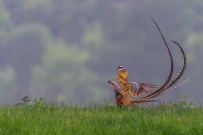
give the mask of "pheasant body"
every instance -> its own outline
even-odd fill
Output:
[[[116,81],[119,86],[119,87],[122,91],[120,95],[115,89],[115,102],[117,105],[118,106],[124,105],[127,106],[131,106],[132,99],[131,98],[129,94],[130,93],[131,95],[136,97],[137,96],[145,93],[146,92],[150,92],[155,86],[156,85],[142,83],[136,82],[128,82],[128,73],[126,69],[122,66],[119,66],[118,69],[118,73]]]

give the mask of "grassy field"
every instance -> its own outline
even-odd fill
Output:
[[[140,135],[144,134],[151,135],[157,135],[161,134],[166,135],[174,134],[181,135],[190,135],[188,134],[197,135],[195,134],[203,135],[203,106],[195,107],[184,107],[180,105],[160,105],[152,107],[131,108],[127,107],[117,107],[112,105],[106,104],[98,104],[86,106],[81,107],[77,105],[58,105],[54,103],[47,104],[43,103],[38,105],[21,105],[15,106],[8,105],[0,107],[0,134],[14,135],[44,135],[42,134],[51,135],[75,134],[78,135],[100,135],[117,135],[121,134],[134,135],[132,134]]]

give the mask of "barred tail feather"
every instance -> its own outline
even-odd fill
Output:
[[[146,104],[158,102],[162,102],[163,103],[168,101],[164,100],[144,100],[142,101],[132,101],[130,102],[134,105],[137,105],[144,104],[142,105]]]
[[[175,78],[168,84],[163,88],[162,87],[160,88],[156,91],[144,97],[137,99],[138,101],[145,100],[156,97],[166,90],[167,89],[171,87],[173,85],[181,78],[184,73],[186,66],[186,56],[182,48],[177,42],[173,41],[177,46],[178,44],[178,46],[180,49],[183,55],[184,61],[183,67],[182,68]]]
[[[166,100],[140,100],[142,101],[132,100],[134,101],[130,101],[134,104],[146,104],[156,102],[166,102]],[[171,90],[165,91],[165,92],[158,95],[156,96],[160,96],[172,91],[185,83],[189,81],[189,77],[187,80],[181,83],[175,87],[170,89]]]
[[[161,93],[157,96],[160,96],[172,91],[185,83],[189,81],[189,77],[187,80],[181,83],[174,87],[169,90],[168,90],[163,93]]]
[[[156,26],[159,32],[160,33],[165,45],[166,45],[170,58],[171,62],[171,67],[170,72],[166,81],[165,82],[159,89],[163,89],[169,82],[172,76],[173,72],[173,70],[174,66],[173,59],[171,52],[165,39],[158,25],[152,17],[151,18],[152,20]]]

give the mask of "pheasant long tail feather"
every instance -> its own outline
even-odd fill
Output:
[[[189,81],[189,77],[187,80],[183,82],[172,88],[168,90],[163,93],[161,93],[157,96],[160,96],[170,92],[174,90],[185,83]]]
[[[159,27],[152,17],[151,18],[152,20],[155,24],[160,33],[165,44],[167,48],[168,52],[170,56],[171,62],[171,67],[170,72],[167,79],[163,85],[157,90],[149,95],[145,97],[138,99],[136,100],[142,100],[146,98],[146,100],[149,96],[149,98],[156,92],[160,90],[164,89],[164,88],[169,82],[172,76],[173,72],[173,67],[174,67],[172,55],[169,48],[167,43]]]
[[[144,100],[136,101],[138,100],[133,100],[131,101],[135,104],[144,104],[142,103],[146,104],[144,103],[157,102],[167,102],[164,100]],[[185,83],[189,81],[189,77],[187,80],[170,89],[166,91],[165,92],[158,95],[159,96],[163,95],[172,91]]]
[[[154,96],[154,93],[163,89],[164,89],[164,88],[169,82],[172,76],[173,72],[173,67],[174,67],[172,55],[169,48],[167,43],[159,27],[152,17],[151,18],[152,20],[155,24],[159,31],[164,42],[166,46],[170,57],[171,63],[171,67],[170,72],[166,81],[165,82],[158,90],[154,91],[155,90],[149,92],[153,92],[153,93],[147,96],[146,99],[149,97],[150,99],[153,94]],[[138,95],[136,96],[143,94],[143,93],[139,94],[135,94],[133,95]],[[143,98],[139,99],[137,100],[143,100],[141,99]],[[152,87],[156,88],[153,86],[152,86]],[[131,94],[133,94],[132,92]]]
[[[131,104],[135,106],[144,105],[151,103],[160,102],[167,102],[164,100],[145,100],[143,101],[131,101]]]
[[[153,97],[151,98],[156,97],[161,94],[161,93],[175,84],[181,77],[184,73],[186,66],[186,56],[182,48],[177,42],[173,41],[176,45],[178,45],[183,55],[184,60],[184,64],[183,67],[179,72],[174,78],[171,82],[171,83],[168,84],[165,88],[161,90],[156,92],[154,95],[155,96],[151,96]],[[178,88],[180,86],[179,84]],[[174,90],[173,87],[172,89]]]
[[[178,45],[183,55],[184,60],[184,64],[183,67],[177,75],[172,81],[170,81],[172,82],[167,85],[165,86],[167,87],[162,88],[162,87],[156,91],[144,97],[138,99],[136,99],[140,101],[141,100],[145,100],[151,98],[157,97],[159,95],[164,91],[169,88],[177,82],[181,77],[184,73],[186,66],[186,56],[182,48],[177,42],[173,41],[176,45]]]
[[[170,56],[171,63],[171,67],[170,72],[167,79],[164,84],[160,87],[160,89],[164,88],[169,82],[171,78],[173,73],[173,69],[174,67],[172,55],[169,48],[167,43],[159,27],[152,17],[151,18],[152,20],[155,24],[158,29],[165,44],[167,48],[168,52]]]
[[[181,77],[184,73],[186,66],[186,56],[182,48],[177,42],[173,41],[171,42],[173,42],[177,45],[178,45],[183,55],[184,60],[184,64],[183,67],[172,81],[172,82],[167,85],[165,89],[167,89],[176,83]]]

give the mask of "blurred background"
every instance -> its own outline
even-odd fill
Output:
[[[134,0],[61,0],[55,1],[51,0],[0,0],[0,104],[19,102],[27,95],[31,98],[37,98],[44,97],[46,101],[80,102],[97,101],[99,102],[105,100],[114,102],[114,91],[108,86],[107,81],[116,79],[117,71],[118,66],[123,65],[129,71],[129,81],[150,82],[155,82],[158,86],[162,85],[168,76],[170,69],[170,59],[166,48],[158,30],[150,17],[151,15],[159,26],[172,52],[175,64],[174,77],[183,66],[183,60],[182,55],[179,49],[171,40],[177,41],[183,48],[187,56],[187,67],[184,75],[177,84],[182,82],[190,78],[189,82],[163,97],[158,99],[169,99],[178,100],[182,94],[188,95],[190,99],[198,103],[203,101],[203,92],[202,88],[203,78],[202,65],[203,53],[203,0],[198,0],[194,1],[188,0],[156,0],[152,1]]]

